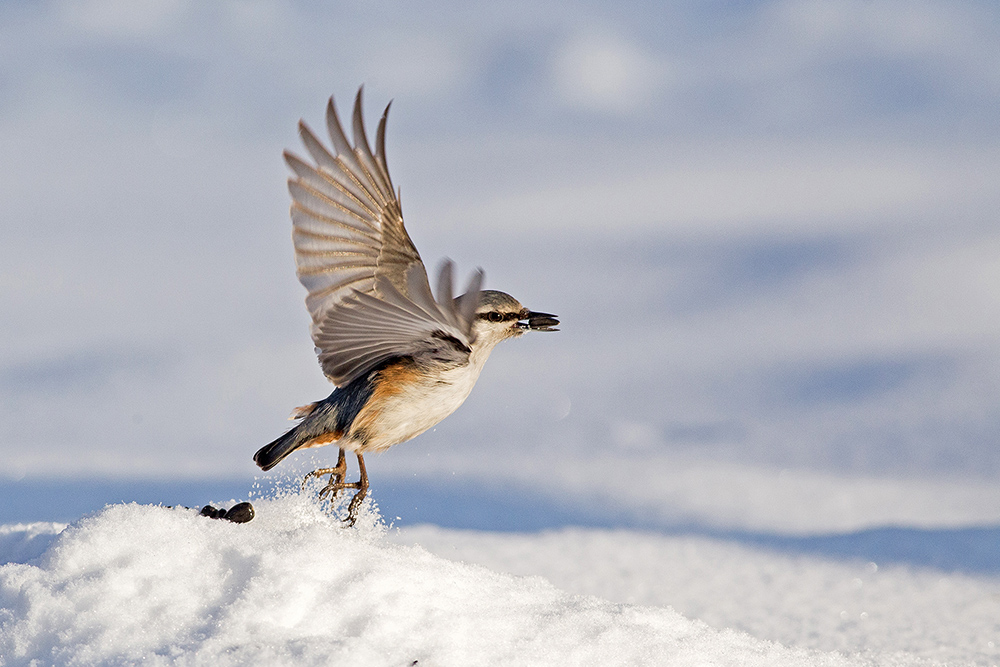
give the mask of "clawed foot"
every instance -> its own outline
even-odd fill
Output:
[[[302,481],[302,488],[305,488],[308,481],[312,478],[317,478],[329,474],[330,478],[327,484],[319,492],[320,499],[326,499],[326,496],[332,494],[329,500],[334,501],[338,495],[340,490],[346,488],[356,488],[354,485],[342,482],[343,478],[346,471],[344,466],[334,468],[326,468],[315,470],[307,474]]]
[[[344,521],[348,528],[356,524],[358,510],[362,501],[366,497],[369,486],[363,459],[361,454],[357,454],[361,475],[358,482],[347,482],[343,481],[346,474],[346,460],[343,448],[339,454],[337,467],[329,468],[324,468],[313,471],[306,475],[302,483],[303,488],[311,478],[330,474],[328,482],[318,493],[320,500],[328,500],[332,503],[338,496],[341,490],[355,488],[356,492],[348,508],[348,516]]]
[[[337,465],[332,468],[324,468],[312,471],[305,476],[302,483],[302,489],[311,478],[315,477],[317,478],[329,474],[330,478],[327,484],[319,493],[320,499],[325,499],[327,495],[331,494],[330,501],[334,501],[342,488],[350,488],[342,483],[346,473],[346,460],[344,450],[340,448]]]

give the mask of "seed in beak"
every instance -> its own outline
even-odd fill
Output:
[[[561,322],[555,317],[557,316],[547,313],[534,312],[529,311],[523,319],[528,320],[525,322],[519,322],[519,325],[526,330],[541,331],[559,331],[553,328]]]

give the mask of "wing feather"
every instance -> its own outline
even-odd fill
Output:
[[[381,118],[377,129],[375,159],[380,168],[383,177],[389,189],[390,193],[393,192],[393,186],[388,172],[385,148],[385,133],[388,113],[392,103],[391,100],[386,107]]]
[[[432,355],[437,362],[456,365],[467,364],[474,337],[472,331],[474,316],[466,318],[459,315],[449,288],[453,270],[451,262],[445,262],[439,274],[439,292],[437,300],[422,291],[410,296],[404,295],[383,277],[378,280],[377,290],[384,294],[379,298],[357,290],[329,313],[321,324],[315,340],[320,350],[319,358],[325,373],[338,387],[370,371],[387,360],[402,356]],[[473,280],[473,284],[482,279],[480,272]],[[478,302],[478,290],[474,296]]]
[[[326,222],[332,227],[337,226],[346,227],[360,235],[366,236],[376,243],[381,243],[379,228],[371,226],[369,217],[352,210],[348,207],[318,191],[311,188],[300,180],[288,182],[289,191],[293,198],[294,205],[318,219]]]
[[[299,125],[299,133],[307,150],[317,165],[317,170],[324,172],[336,179],[354,196],[360,205],[370,208],[373,215],[377,215],[378,207],[374,200],[359,181],[351,175],[351,166],[340,156],[344,155],[338,152],[336,156],[330,153],[305,122],[300,120]]]
[[[297,274],[307,291],[306,304],[313,321],[311,332],[325,374],[339,386],[392,357],[431,352],[436,359],[465,364],[472,341],[472,325],[483,273],[474,274],[469,291],[458,300],[452,298],[454,268],[449,261],[442,267],[436,284],[437,299],[432,293],[424,265],[405,228],[399,199],[389,174],[384,147],[389,105],[378,122],[373,153],[363,122],[362,90],[357,91],[351,118],[353,144],[345,134],[332,97],[325,108],[331,151],[302,120],[298,130],[312,163],[286,150],[284,157],[292,173],[288,185],[292,200],[291,213]]]
[[[394,194],[385,159],[385,129],[388,107],[380,120],[373,154],[364,128],[362,108],[362,93],[359,89],[352,115],[353,145],[347,139],[332,97],[327,104],[326,119],[332,150],[323,144],[304,121],[299,124],[300,135],[312,163],[286,150],[285,159],[293,174],[289,181],[292,206],[293,237],[300,280],[309,292],[307,303],[313,322],[314,337],[327,312],[352,294],[355,288],[379,298],[377,277],[383,276],[403,294],[409,290],[407,276],[411,269],[426,274],[422,261],[404,226],[399,200]],[[360,285],[355,271],[367,271],[369,280]]]
[[[322,169],[318,171],[293,153],[286,151],[284,155],[287,164],[296,175],[300,184],[318,193],[344,207],[369,227],[371,220],[377,217],[378,211],[371,208],[359,199],[358,193],[350,186],[354,184],[334,173]],[[378,232],[377,226],[373,231]]]
[[[391,189],[382,179],[381,171],[377,165],[369,144],[364,126],[362,112],[362,89],[358,90],[352,117],[352,126],[355,145],[354,152],[357,157],[358,163],[362,168],[370,183],[374,185],[383,207],[395,198]]]
[[[301,232],[313,237],[324,236],[328,238],[338,239],[345,243],[353,243],[371,248],[375,257],[379,254],[381,247],[381,239],[367,230],[362,230],[350,224],[326,217],[302,207],[294,202],[291,209],[291,216],[293,223],[293,237]]]

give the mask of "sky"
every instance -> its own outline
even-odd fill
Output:
[[[7,478],[136,477],[167,479],[254,477],[253,452],[285,430],[289,411],[330,392],[312,353],[303,291],[294,274],[282,149],[302,152],[295,130],[300,117],[318,129],[331,93],[344,113],[362,83],[369,125],[392,99],[386,151],[409,231],[429,268],[450,256],[464,275],[482,266],[487,288],[507,290],[530,308],[560,315],[562,332],[524,337],[498,347],[468,403],[434,430],[379,457],[371,473],[501,478],[533,465],[579,477],[597,457],[636,472],[684,466],[737,466],[857,477],[954,479],[986,484],[999,479],[1000,224],[1000,131],[1000,8],[987,2],[857,0],[748,2],[508,3],[473,7],[440,2],[374,3],[119,1],[0,3],[0,394],[0,449]]]

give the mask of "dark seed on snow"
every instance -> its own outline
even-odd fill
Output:
[[[246,523],[253,519],[255,514],[252,504],[248,502],[241,502],[231,508],[225,513],[224,518],[235,523]]]

